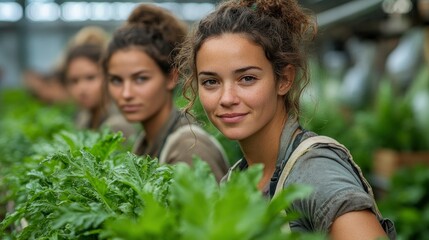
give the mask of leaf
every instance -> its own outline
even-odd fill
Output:
[[[0,222],[0,228],[1,232],[4,232],[6,229],[8,227],[15,222],[23,218],[25,211],[26,210],[22,208],[18,208],[15,212],[11,213],[8,214],[3,221]]]
[[[100,161],[105,161],[109,155],[111,155],[115,150],[119,148],[120,144],[124,141],[124,139],[121,132],[117,132],[119,133],[112,134],[102,133],[102,138],[93,145],[88,151],[89,152],[93,155]]]
[[[108,218],[113,216],[112,213],[106,212],[101,203],[97,203],[93,202],[86,206],[81,203],[72,203],[64,207],[60,207],[58,215],[60,216],[53,221],[52,229],[57,229],[61,228],[67,224],[74,226],[75,231],[88,231],[88,229],[92,229],[97,228]]]

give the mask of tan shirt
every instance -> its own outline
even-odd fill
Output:
[[[178,109],[173,109],[168,120],[161,129],[160,132],[152,144],[148,144],[144,132],[139,136],[134,147],[133,152],[138,155],[148,155],[153,158],[158,158],[161,163],[173,164],[179,162],[184,162],[191,164],[194,156],[199,157],[209,165],[218,181],[225,175],[228,169],[227,159],[222,147],[217,140],[206,132],[199,126],[177,110]]]

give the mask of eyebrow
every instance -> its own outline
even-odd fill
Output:
[[[254,69],[259,70],[263,71],[262,70],[262,68],[255,66],[247,66],[249,67],[245,67],[234,70],[234,72],[235,74],[240,73],[246,72],[246,71]],[[201,75],[205,75],[214,76],[218,75],[214,72],[207,71],[203,71],[197,74],[199,75],[197,76]]]
[[[146,74],[150,73],[150,71],[146,69],[142,69],[144,70],[140,70],[135,72],[131,74],[132,77],[136,77],[141,74]]]
[[[235,70],[234,73],[241,73],[245,72],[249,70],[255,69],[257,70],[261,70],[262,72],[262,68],[255,66],[247,66],[249,67],[245,67]]]
[[[143,73],[150,73],[150,71],[145,69],[141,70],[135,72],[129,75],[132,77],[135,77]],[[113,74],[110,72],[108,72],[107,75],[110,76],[117,77],[121,77],[121,76],[114,74]]]

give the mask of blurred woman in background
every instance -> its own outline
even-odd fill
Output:
[[[64,66],[64,61],[69,50],[77,46],[89,44],[103,46],[107,43],[108,36],[107,32],[103,29],[97,26],[87,26],[80,29],[68,42],[63,52],[62,52],[54,63],[51,70],[45,73],[30,69],[26,70],[23,75],[23,81],[25,86],[33,96],[45,103],[52,104],[68,102],[70,101],[70,97],[61,80]]]
[[[103,86],[104,78],[100,65],[100,61],[104,45],[90,43],[86,43],[81,45],[75,45],[68,50],[64,63],[63,75],[62,79],[66,89],[73,100],[76,102],[80,109],[76,118],[76,126],[81,129],[91,129],[96,130],[104,126],[109,127],[113,132],[121,131],[126,138],[137,131],[134,126],[126,121],[109,98],[105,89]]]
[[[161,163],[169,163],[185,162],[191,164],[193,156],[198,156],[209,164],[218,181],[222,178],[228,169],[225,155],[220,144],[200,127],[177,110],[173,101],[173,93],[177,83],[177,72],[173,65],[173,59],[177,53],[176,49],[182,41],[186,33],[186,25],[180,21],[168,11],[154,5],[141,4],[130,15],[125,25],[118,29],[114,34],[103,60],[103,66],[107,79],[109,92],[128,121],[141,123],[144,131],[135,144],[134,153],[141,155],[148,155],[153,158],[158,158]]]

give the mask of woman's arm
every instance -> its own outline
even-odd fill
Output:
[[[329,234],[331,239],[336,240],[340,240],[344,239],[351,240],[361,240],[384,239],[388,239],[386,234],[382,228],[374,213],[369,210],[363,210],[361,211],[354,211],[346,213],[337,218],[333,223],[330,230]]]

